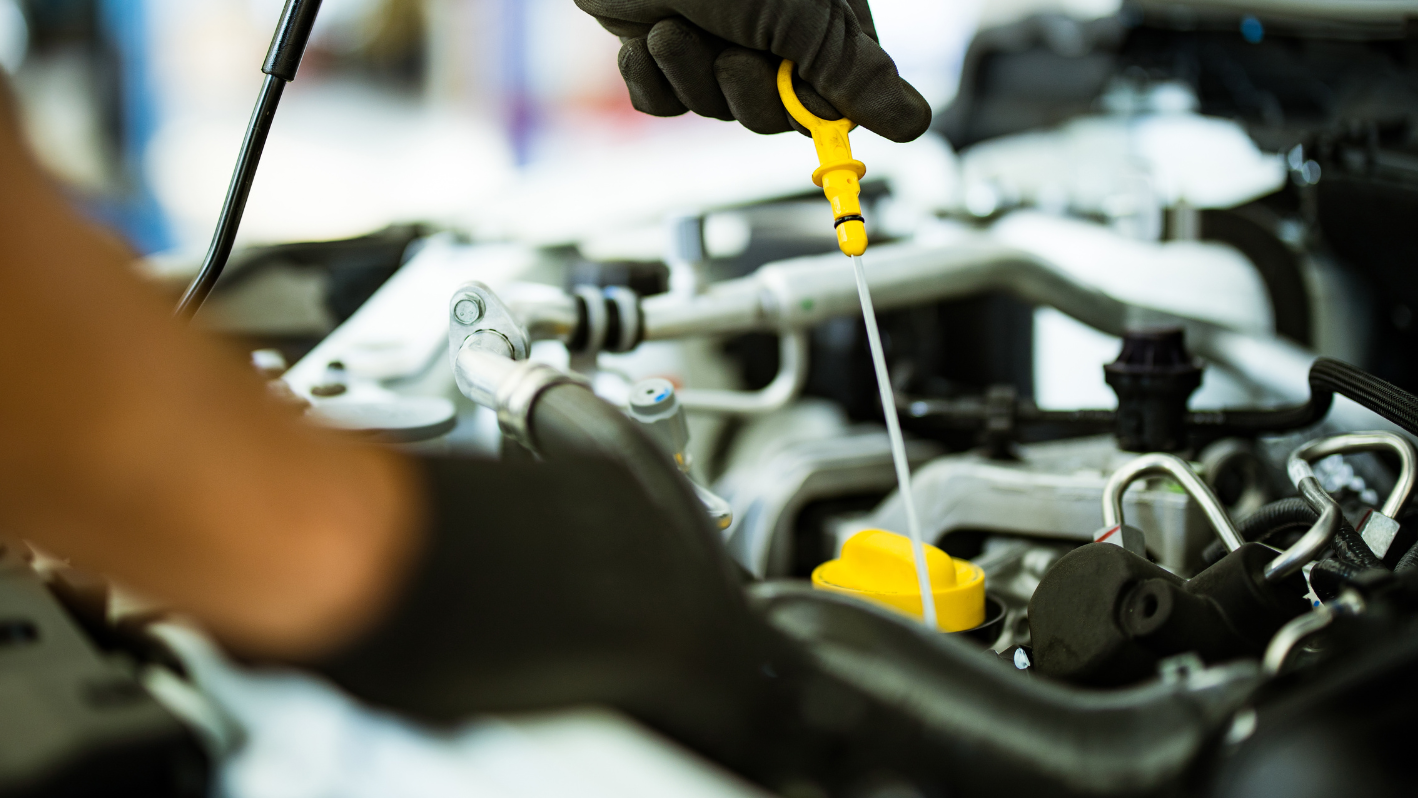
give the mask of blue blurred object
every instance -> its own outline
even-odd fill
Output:
[[[536,103],[531,84],[529,13],[525,0],[503,0],[500,7],[502,31],[502,86],[508,135],[514,151],[517,165],[524,166],[530,161],[538,123]]]
[[[91,213],[121,231],[133,247],[145,255],[171,248],[173,240],[169,223],[151,188],[144,165],[145,153],[158,127],[158,105],[152,84],[146,0],[97,0],[98,21],[103,35],[114,49],[118,61],[119,156],[124,182],[123,192],[99,200],[88,207]]]
[[[1240,29],[1242,36],[1248,43],[1255,44],[1260,43],[1264,37],[1264,27],[1260,20],[1253,16],[1246,16],[1241,20]]]

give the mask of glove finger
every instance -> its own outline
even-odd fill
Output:
[[[577,0],[579,6],[592,14],[629,22],[653,23],[677,14],[700,28],[731,43],[796,61],[800,74],[826,100],[857,123],[895,141],[906,141],[919,137],[930,126],[931,110],[924,98],[899,75],[893,61],[872,38],[873,25],[863,23],[854,9],[862,5],[849,5],[848,0],[758,0],[754,2],[722,0]]]
[[[632,105],[638,111],[655,116],[668,117],[684,114],[688,110],[679,98],[651,54],[646,39],[626,39],[620,51],[618,60],[621,73],[629,91]]]
[[[702,116],[723,120],[732,120],[734,116],[715,76],[713,64],[727,44],[680,18],[676,17],[656,23],[648,38],[648,48],[660,70],[679,99],[690,110]]]
[[[595,18],[602,27],[614,35],[621,38],[643,38],[647,37],[653,25],[654,20],[632,20],[620,18],[611,13],[605,13],[610,4],[593,0],[576,0],[577,6]]]
[[[872,13],[867,0],[846,0],[863,32],[874,41],[879,42],[879,37],[876,30]]]
[[[798,74],[819,92],[822,98],[855,122],[893,141],[904,142],[917,138],[928,129],[932,116],[929,104],[916,89],[900,77],[894,62],[855,19],[848,9],[832,14],[817,50],[796,58]]]
[[[811,134],[790,117],[777,90],[777,72],[781,59],[764,52],[738,47],[732,47],[725,50],[715,63],[715,72],[720,86],[736,119],[753,132],[764,134],[771,134],[795,130],[806,135]],[[830,120],[841,119],[842,115],[805,82],[795,78],[794,84],[797,95],[807,109],[820,118]]]
[[[776,89],[776,73],[780,59],[763,52],[740,47],[730,47],[722,52],[714,63],[714,73],[733,116],[750,131],[761,134],[775,134],[795,129]]]

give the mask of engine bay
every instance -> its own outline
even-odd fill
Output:
[[[596,608],[662,603],[707,628],[701,681],[652,686],[646,711],[616,707],[660,742],[715,772],[678,783],[686,795],[887,796],[1006,795],[1401,795],[1418,775],[1400,748],[1418,708],[1408,685],[1418,661],[1418,521],[1411,500],[1418,467],[1417,279],[1409,274],[1418,186],[1418,57],[1408,3],[1145,3],[1088,22],[1048,13],[978,32],[967,54],[959,93],[923,140],[901,146],[855,132],[868,251],[861,257],[911,475],[899,480],[854,274],[804,169],[806,142],[790,134],[766,149],[752,182],[714,178],[743,160],[732,148],[698,155],[703,185],[681,179],[687,164],[649,156],[640,205],[560,213],[606,178],[596,164],[509,191],[473,232],[400,225],[353,240],[291,243],[238,252],[203,312],[223,334],[246,345],[273,393],[316,423],[427,458],[475,457],[494,508],[468,507],[475,523],[547,502],[588,508],[578,529],[541,529],[486,556],[543,566],[489,578],[488,604],[463,611],[517,616],[516,587]],[[201,636],[20,545],[0,546],[0,708],[0,796],[91,794],[119,781],[151,795],[203,795],[243,749],[296,773],[299,744],[278,733],[304,701],[377,741],[424,734],[349,708],[294,675],[253,676]],[[555,677],[488,690],[490,715],[582,707]],[[557,653],[529,629],[487,639],[511,669]],[[547,759],[578,756],[536,715],[497,732],[538,742]],[[535,494],[526,473],[558,468],[568,495]],[[640,739],[604,716],[570,715],[569,726]],[[221,794],[265,795],[258,780],[230,769]],[[647,537],[658,512],[695,533]],[[693,596],[723,594],[730,611],[698,607]],[[637,628],[646,640],[674,637],[658,620]],[[5,718],[44,715],[49,733]],[[274,303],[297,280],[314,290]],[[750,687],[722,673],[768,674]],[[925,547],[911,548],[912,514]]]

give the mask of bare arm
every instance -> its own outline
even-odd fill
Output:
[[[312,656],[346,641],[376,614],[418,546],[420,502],[407,465],[391,454],[316,431],[272,406],[237,354],[173,321],[170,306],[132,274],[127,254],[109,236],[78,216],[29,158],[17,134],[6,88],[0,82],[0,374],[0,536],[28,539],[88,570],[101,572],[194,614],[230,642],[254,654]]]

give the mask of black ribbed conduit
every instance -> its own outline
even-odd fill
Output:
[[[1418,569],[1418,543],[1415,543],[1400,559],[1396,564],[1394,569],[1395,573],[1406,573]]]
[[[1272,410],[1230,410],[1189,413],[1187,421],[1190,427],[1207,429],[1227,434],[1252,434],[1300,429],[1311,426],[1323,420],[1331,408],[1335,394],[1345,396],[1412,434],[1418,435],[1418,397],[1347,363],[1329,358],[1318,358],[1309,371],[1310,401],[1304,405]]]
[[[1254,512],[1238,525],[1237,532],[1246,542],[1267,542],[1287,532],[1308,530],[1319,518],[1319,514],[1304,498],[1292,497],[1271,503]],[[1332,542],[1336,558],[1359,570],[1386,569],[1381,559],[1375,555],[1349,521],[1344,519]],[[1208,564],[1218,561],[1227,553],[1218,540],[1204,552],[1203,557]]]

